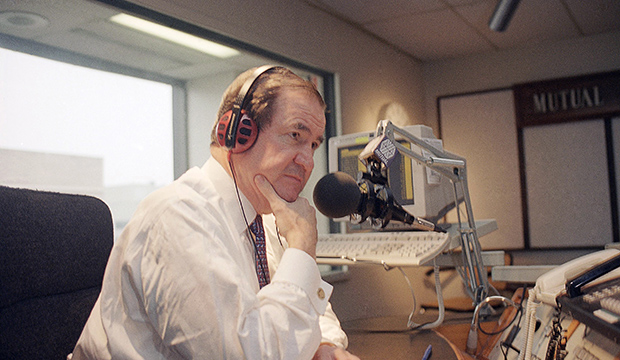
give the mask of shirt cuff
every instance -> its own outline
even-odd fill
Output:
[[[277,270],[271,282],[281,281],[294,284],[302,288],[306,293],[317,313],[324,315],[328,302],[333,290],[332,286],[321,279],[320,272],[315,260],[308,254],[302,250],[294,248],[289,248],[285,250]]]

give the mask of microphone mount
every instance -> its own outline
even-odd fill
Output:
[[[379,184],[387,187],[388,181],[388,167],[377,158],[369,158],[366,165],[367,172],[360,172],[358,175],[358,182],[363,179],[368,180],[375,184]]]
[[[387,168],[393,159],[396,151],[413,160],[444,175],[451,181],[453,188],[463,262],[461,275],[468,288],[475,305],[479,304],[487,297],[489,285],[486,271],[483,266],[480,243],[479,242],[468,188],[465,158],[434,147],[423,140],[394,125],[388,120],[381,120],[377,127],[374,138],[359,155],[360,161],[367,167],[368,173],[359,175],[358,180],[374,183],[383,188],[387,183]],[[416,152],[402,145],[395,137],[397,135],[423,150]],[[465,204],[466,222],[461,217],[460,203]],[[460,188],[463,198],[461,202],[457,195]]]
[[[361,223],[369,219],[371,224],[375,228],[385,228],[391,220],[400,221],[410,225],[416,223],[416,218],[405,211],[400,204],[397,203],[391,190],[388,186],[388,167],[376,157],[368,159],[366,166],[367,172],[359,172],[357,181],[362,195],[362,200],[356,213],[351,215],[351,221],[354,223]]]

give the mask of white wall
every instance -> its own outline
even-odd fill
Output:
[[[426,96],[427,121],[437,129],[438,113],[436,98],[444,96],[511,87],[515,84],[596,73],[616,70],[620,69],[620,32],[573,40],[568,40],[550,44],[539,44],[519,49],[481,54],[458,59],[423,64],[424,72]],[[504,220],[513,220],[518,217],[518,221],[505,221],[498,224],[504,233],[510,233],[514,241],[523,244],[519,174],[519,164],[517,148],[517,136],[514,109],[512,105],[506,106],[504,118],[487,120],[484,116],[476,115],[480,119],[478,124],[464,108],[461,116],[463,131],[459,134],[464,134],[467,129],[470,135],[475,133],[482,144],[471,145],[477,148],[493,149],[488,154],[486,159],[476,158],[482,164],[477,174],[471,173],[470,181],[493,179],[494,187],[489,184],[488,189],[502,189],[498,192],[488,191],[484,200],[488,204],[500,204],[508,211],[517,214]],[[475,154],[479,157],[485,156],[471,147],[464,150],[460,143],[465,139],[451,138],[444,132],[444,145],[447,150],[460,151],[460,155],[467,157]],[[441,103],[460,101],[466,102],[468,97],[483,98],[500,92],[494,91],[488,95],[480,94],[450,98]],[[490,115],[496,104],[486,104],[477,110],[484,115]],[[457,113],[447,114],[444,108],[441,112],[442,123],[450,120],[448,116],[459,120],[458,108]],[[474,213],[498,213],[490,208],[475,208]],[[494,157],[499,161],[492,162],[486,161]],[[513,192],[509,202],[505,196]],[[490,237],[484,240],[496,241]],[[591,153],[584,148],[584,153]]]
[[[508,88],[515,84],[612,71],[620,69],[620,31],[576,40],[567,40],[551,44],[539,44],[518,49],[480,54],[462,58],[426,63],[423,66],[427,122],[437,129],[438,125],[437,98],[443,96],[484,91],[493,89]],[[491,145],[485,142],[486,147],[492,147],[500,152],[491,155],[506,159],[503,165],[512,164],[512,169],[499,171],[499,167],[488,166],[484,171],[498,182],[504,184],[514,183],[514,177],[518,170],[518,161],[514,152],[517,142],[516,133],[512,140],[506,138],[504,133],[502,137],[490,136],[499,139]],[[512,252],[514,264],[560,264],[584,253],[584,250],[557,251]],[[507,203],[498,197],[485,199],[488,203],[501,202],[507,209],[512,208],[518,216],[521,212],[521,204],[517,200]],[[513,234],[522,233],[520,221],[509,224],[498,224],[503,230]],[[496,127],[492,129],[483,128],[478,132],[498,131]],[[444,144],[449,151],[452,144],[447,138]],[[473,127],[480,124],[467,123],[462,125]]]
[[[312,66],[336,73],[340,82],[340,97],[341,111],[336,113],[343,119],[343,134],[374,129],[382,107],[391,102],[403,104],[413,123],[425,123],[425,114],[421,66],[410,57],[345,23],[300,1],[276,0],[266,2],[262,0],[233,0],[229,1],[201,0],[133,0],[138,4],[201,26]]]
[[[436,127],[437,117],[436,98],[440,96],[508,87],[515,84],[616,70],[620,69],[620,32],[587,37],[577,40],[568,40],[550,44],[540,44],[519,49],[480,54],[464,58],[426,63],[423,66],[427,122]]]
[[[188,144],[188,153],[189,157],[188,161],[189,167],[198,166],[202,166],[210,156],[209,146],[210,142],[211,132],[215,122],[222,95],[227,87],[239,74],[235,72],[227,72],[205,78],[191,81],[187,84]]]

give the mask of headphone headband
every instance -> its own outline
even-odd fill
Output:
[[[278,67],[279,66],[265,65],[256,69],[250,77],[245,81],[240,90],[233,105],[231,116],[225,138],[225,144],[230,150],[235,146],[236,138],[241,116],[241,113],[247,99],[246,98],[250,90],[259,77],[264,73],[270,70]]]

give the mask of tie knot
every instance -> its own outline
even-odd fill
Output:
[[[261,215],[257,215],[253,222],[250,225],[250,229],[255,236],[264,238],[264,231],[262,219]]]

